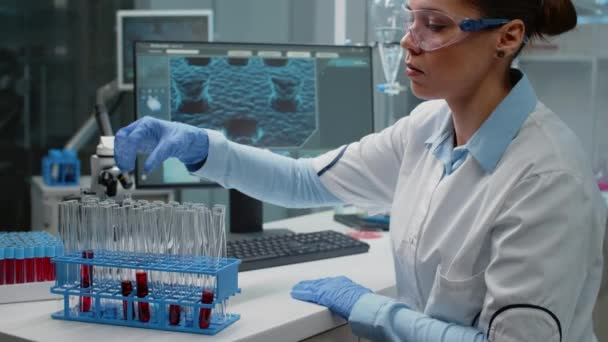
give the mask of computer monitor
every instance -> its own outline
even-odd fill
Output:
[[[200,42],[137,42],[135,46],[135,117],[149,116],[221,131],[232,141],[269,149],[273,152],[296,158],[312,157],[357,140],[373,131],[373,97],[371,48],[366,46],[341,46]],[[140,156],[136,164],[135,180],[138,188],[188,186],[217,186],[216,184],[190,175],[183,164],[176,159],[168,159],[162,166],[148,174],[143,171],[144,156]],[[235,192],[231,192],[231,231],[261,230],[261,204]]]
[[[123,90],[133,90],[133,45],[135,41],[212,41],[213,33],[213,11],[209,10],[121,10],[116,12],[117,71],[118,89]]]

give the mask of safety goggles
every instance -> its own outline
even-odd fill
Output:
[[[488,18],[480,19],[475,19],[453,16],[438,11],[425,9],[421,10],[411,10],[403,6],[406,34],[412,35],[410,37],[418,48],[424,51],[429,52],[437,50],[457,43],[463,40],[471,33],[496,28],[508,23],[511,20],[505,19],[492,19]]]

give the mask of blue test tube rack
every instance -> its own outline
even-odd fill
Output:
[[[70,149],[65,150],[51,149],[42,161],[42,174],[45,184],[52,186],[72,186],[80,184],[80,162],[75,151]]]
[[[82,252],[69,253],[52,259],[56,266],[56,284],[51,289],[51,293],[63,295],[63,309],[51,315],[54,319],[95,323],[209,335],[216,334],[240,319],[240,314],[225,313],[225,318],[221,319],[212,314],[209,328],[199,328],[199,313],[201,308],[215,310],[228,298],[242,291],[238,287],[238,268],[241,260],[231,258],[214,258],[203,256],[184,256],[140,253],[116,251],[104,251],[94,250],[94,258],[82,258]],[[127,296],[123,296],[120,281],[103,280],[98,282],[94,277],[89,287],[80,288],[80,267],[84,265],[117,269],[143,270],[148,274],[152,272],[162,272],[210,276],[215,277],[214,299],[211,303],[206,304],[201,302],[202,286],[182,285],[169,289],[168,285],[151,288],[146,297],[138,297],[135,288],[135,279],[130,279],[133,283],[133,291]],[[179,325],[170,325],[168,308],[171,304],[192,310],[192,320],[190,325],[182,321]],[[126,303],[127,312],[125,317],[105,314],[102,305],[102,300]],[[148,303],[154,312],[153,316],[148,322],[141,322],[135,316],[132,310],[137,310],[138,303]],[[77,298],[90,297],[92,303],[90,312],[80,312],[78,306],[70,308],[70,297]]]

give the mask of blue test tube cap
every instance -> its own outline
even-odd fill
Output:
[[[4,251],[5,251],[5,259],[14,259],[15,248],[11,246],[7,246],[9,247],[6,247]]]
[[[77,158],[76,155],[77,157],[76,151],[72,149],[64,149],[63,152],[64,157],[68,159],[68,160],[72,160]]]
[[[24,259],[24,247],[19,246],[14,248],[14,258],[17,259]]]
[[[39,244],[34,246],[34,257],[39,258],[40,258],[44,257],[45,253],[45,248],[43,245]]]
[[[53,245],[47,245],[45,248],[45,257],[55,257],[55,246]]]
[[[24,248],[24,256],[26,259],[30,259],[34,257],[34,246],[30,245],[29,245]]]
[[[48,154],[50,158],[54,159],[55,160],[61,159],[62,155],[62,151],[58,149],[51,149]]]

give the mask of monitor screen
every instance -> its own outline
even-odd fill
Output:
[[[135,49],[136,66],[135,87],[136,117],[150,116],[220,131],[231,141],[269,149],[273,152],[296,158],[312,157],[357,140],[373,131],[373,100],[371,48],[359,46],[334,46],[234,43],[193,43],[137,42]],[[144,156],[139,156],[136,169],[136,183],[138,187],[213,185],[214,184],[189,174],[184,165],[176,159],[169,159],[159,168],[146,175],[143,170]]]
[[[133,45],[135,41],[212,41],[213,16],[211,10],[122,10],[117,12],[117,78],[120,90],[133,90],[133,77],[134,73],[133,62]]]

